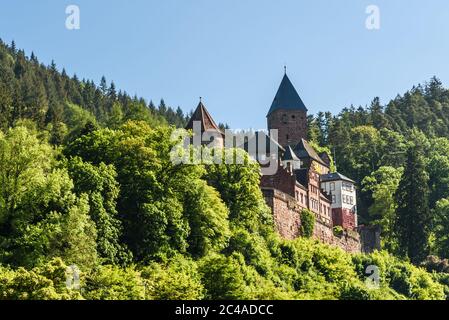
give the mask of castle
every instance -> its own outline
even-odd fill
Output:
[[[360,235],[358,231],[357,211],[355,182],[349,178],[337,172],[331,172],[330,156],[325,152],[317,153],[307,140],[307,109],[290,80],[285,73],[267,116],[268,130],[277,130],[277,140],[268,135],[266,140],[275,140],[277,151],[275,174],[263,175],[261,179],[261,189],[267,204],[271,208],[277,232],[284,238],[293,239],[301,235],[301,212],[306,208],[315,214],[315,221],[313,237],[325,243],[338,246],[349,252],[355,253],[361,251]],[[197,131],[210,133],[216,146],[224,146],[223,142],[224,134],[217,125],[201,101],[189,121],[186,129],[194,129],[195,122]],[[247,149],[248,141],[242,147]]]

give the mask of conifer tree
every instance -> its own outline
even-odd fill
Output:
[[[107,89],[108,91],[106,79],[104,76],[102,76],[99,87],[101,91],[104,95],[107,94]]]
[[[424,260],[429,251],[429,247],[428,243],[430,231],[431,217],[428,203],[429,193],[428,181],[429,177],[425,170],[425,165],[421,146],[415,142],[408,149],[405,170],[396,193],[397,208],[396,212],[395,231],[398,241],[398,249],[400,254],[404,256],[408,256],[413,263],[418,263]]]

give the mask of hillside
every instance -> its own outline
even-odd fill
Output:
[[[25,118],[33,120],[40,129],[52,128],[52,132],[57,142],[63,126],[69,126],[69,131],[75,129],[70,127],[74,120],[72,115],[67,115],[66,104],[74,104],[80,107],[94,117],[96,122],[102,126],[111,126],[129,120],[144,120],[154,124],[158,123],[175,125],[181,127],[185,125],[189,115],[185,115],[179,107],[176,110],[165,104],[163,99],[157,108],[151,100],[148,104],[143,98],[131,97],[125,92],[116,89],[114,82],[107,83],[106,78],[102,78],[98,86],[91,80],[79,79],[76,74],[70,77],[63,68],[60,73],[54,61],[48,67],[40,63],[33,52],[28,57],[23,50],[18,50],[14,42],[9,46],[0,41],[0,128],[6,129],[20,119]]]
[[[443,258],[448,257],[447,224],[449,169],[449,142],[442,127],[433,126],[433,118],[426,114],[428,121],[422,121],[424,111],[437,115],[437,106],[445,109],[447,92],[435,79],[423,89],[407,93],[415,98],[397,97],[395,112],[375,104],[368,109],[344,110],[339,116],[323,115],[310,119],[310,139],[323,147],[335,148],[339,170],[358,179],[363,206],[360,211],[366,222],[383,225],[385,251],[364,255],[352,255],[304,237],[291,241],[280,239],[274,232],[272,217],[259,188],[259,166],[239,149],[248,164],[244,166],[223,164],[190,166],[174,165],[170,159],[170,152],[176,141],[169,140],[175,126],[183,126],[187,116],[162,104],[157,108],[138,98],[132,98],[103,81],[98,87],[91,81],[68,76],[54,65],[42,66],[33,54],[28,58],[13,45],[0,44],[0,298],[5,299],[445,299],[449,293],[449,281],[447,261],[426,257],[431,253]],[[404,210],[411,214],[427,212],[426,220],[414,220],[422,230],[413,242],[420,246],[410,247],[411,239],[404,238],[410,227],[402,218]],[[79,284],[67,289],[65,274],[69,265],[76,265],[81,271]],[[419,186],[417,200],[427,199],[416,208],[406,206],[414,182]],[[418,99],[411,122],[405,121],[407,104]],[[366,283],[371,273],[373,265],[379,272],[379,281]],[[413,175],[413,168],[423,168],[422,175]]]

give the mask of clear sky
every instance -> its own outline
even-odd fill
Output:
[[[265,118],[283,74],[283,65],[287,65],[288,74],[310,112],[327,111],[338,113],[344,106],[369,104],[373,97],[379,96],[383,104],[417,84],[428,80],[434,75],[438,76],[446,86],[449,82],[449,0],[340,0],[169,0],[159,1],[137,0],[122,1],[90,0],[22,0],[4,1],[0,3],[0,37],[7,42],[13,41],[28,54],[33,50],[41,61],[48,64],[54,59],[59,69],[65,67],[68,73],[99,82],[102,75],[115,82],[118,88],[156,102],[163,97],[167,104],[188,111],[197,106],[199,96],[203,97],[206,106],[217,121],[229,123],[233,128],[266,128]],[[81,22],[80,30],[67,30],[65,8],[71,4],[79,5]],[[365,27],[366,7],[372,4],[380,8],[380,30],[369,30]]]

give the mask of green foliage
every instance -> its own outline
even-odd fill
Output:
[[[221,199],[217,191],[202,180],[197,180],[189,184],[189,187],[186,191],[186,197],[184,201],[184,215],[188,218],[190,229],[190,233],[188,237],[189,251],[192,255],[200,257],[205,255],[212,251],[218,252],[226,246],[230,234],[227,208]]]
[[[90,219],[87,197],[81,197],[74,207],[70,208],[63,221],[59,241],[63,244],[64,248],[60,255],[66,261],[70,264],[76,264],[82,267],[89,269],[93,268],[98,263],[97,258],[97,252],[96,245],[97,233],[94,222]]]
[[[423,261],[429,252],[429,245],[430,227],[432,223],[428,203],[429,192],[428,183],[428,176],[425,170],[425,166],[420,144],[418,143],[410,146],[407,155],[407,160],[403,176],[399,184],[396,195],[397,207],[396,211],[395,232],[398,239],[399,253],[410,258],[415,264]]]
[[[332,172],[336,172],[336,169],[332,153],[328,146],[322,146],[316,143],[312,140],[310,143],[309,141],[310,147],[311,145],[318,154],[325,153],[329,156],[330,162],[330,171]]]
[[[449,258],[449,199],[442,199],[437,202],[435,209],[433,210],[434,222],[435,226],[434,230],[436,242],[435,245],[435,250],[439,256],[445,258]]]
[[[166,128],[152,129],[144,123],[130,123],[123,125],[120,130],[114,131],[107,129],[94,131],[72,142],[67,149],[66,154],[73,156],[79,156],[85,161],[97,165],[102,163],[115,166],[117,173],[117,180],[121,187],[121,193],[117,200],[118,215],[122,218],[124,227],[124,239],[137,259],[148,259],[172,254],[176,251],[185,252],[188,246],[187,237],[190,231],[188,223],[183,215],[183,206],[184,194],[190,184],[201,176],[203,172],[200,167],[190,166],[174,166],[168,157],[171,146],[170,141],[170,130]]]
[[[86,283],[83,295],[87,300],[141,300],[145,299],[145,285],[140,273],[140,272],[133,267],[121,268],[117,266],[106,265],[99,267],[86,278]]]
[[[26,56],[24,50],[13,50],[0,40],[0,129],[6,130],[21,119],[29,119],[36,123],[39,129],[47,128],[51,133],[51,140],[53,144],[58,144],[65,140],[67,133],[70,139],[78,134],[87,121],[116,128],[128,120],[145,121],[153,126],[169,124],[185,128],[187,117],[180,108],[174,109],[161,100],[160,104],[157,109],[152,102],[148,103],[143,98],[133,97],[122,91],[117,92],[113,81],[109,85],[104,77],[98,87],[93,81],[85,80],[80,81],[76,75],[69,77],[65,71],[59,72],[54,61],[49,67],[40,63],[34,54],[30,57]]]
[[[357,255],[352,258],[355,265],[358,275],[362,278],[366,276],[365,271],[367,267],[371,265],[379,268],[380,284],[381,288],[389,287],[395,291],[389,291],[392,293],[396,292],[396,297],[402,299],[404,298],[422,300],[444,299],[445,295],[443,286],[432,279],[432,276],[423,269],[415,266],[407,262],[402,261],[392,256],[385,252],[376,252],[370,255]]]
[[[303,209],[300,216],[301,222],[301,234],[302,236],[307,238],[311,238],[313,235],[315,224],[315,214],[309,210],[307,209]]]
[[[81,299],[79,291],[68,289],[65,284],[67,267],[61,259],[55,259],[40,268],[35,268],[28,270],[21,267],[16,270],[5,268],[0,266],[0,300],[58,300]]]
[[[333,234],[338,237],[339,237],[343,236],[344,232],[344,229],[340,226],[336,226],[334,227],[333,228]]]
[[[192,260],[187,259],[181,256],[176,256],[167,263],[165,264],[161,264],[153,263],[148,266],[143,268],[142,272],[142,276],[145,280],[146,290],[146,295],[147,299],[162,300],[198,300],[204,298],[204,290],[198,270],[197,264]]]
[[[394,223],[396,219],[395,213],[397,206],[395,196],[403,171],[402,167],[398,169],[388,166],[384,166],[379,168],[379,169],[363,179],[362,184],[364,192],[370,193],[373,200],[372,204],[368,209],[369,214],[373,224],[377,224],[381,226],[383,243],[385,248],[391,250],[395,250],[396,246],[394,231]]]
[[[206,290],[206,299],[223,300],[236,299],[240,299],[244,298],[246,287],[245,282],[243,277],[242,266],[236,258],[232,256],[226,257],[219,255],[212,255],[203,259],[200,263],[199,269],[202,281]]]
[[[74,137],[80,135],[86,126],[86,125],[91,124],[94,126],[96,125],[96,120],[95,116],[88,111],[79,106],[75,104],[70,103],[66,103],[64,111],[64,121],[67,126],[72,129],[68,132],[69,139]]]
[[[254,231],[261,227],[261,224],[271,224],[272,220],[270,211],[265,202],[259,187],[260,175],[260,169],[258,164],[249,158],[248,154],[241,149],[222,151],[225,153],[224,160],[228,156],[241,158],[246,165],[234,164],[216,164],[207,166],[207,172],[204,176],[209,185],[213,186],[220,194],[221,197],[229,209],[229,219],[232,226],[239,226],[247,228]],[[235,163],[230,161],[228,163]]]
[[[79,195],[87,195],[89,202],[89,214],[95,225],[97,232],[97,239],[96,244],[99,255],[106,263],[125,263],[129,262],[131,258],[130,253],[125,246],[121,244],[122,224],[117,215],[116,205],[119,194],[119,186],[117,181],[115,180],[117,175],[113,166],[101,163],[97,166],[84,162],[78,157],[70,159],[67,163],[70,175],[74,182],[75,186],[75,192]]]
[[[225,250],[226,254],[238,253],[243,256],[246,264],[252,266],[260,274],[265,276],[272,273],[273,263],[269,249],[268,250],[265,238],[261,235],[257,233],[251,232],[243,228],[236,228],[232,231],[232,235],[229,241],[229,244]]]
[[[0,261],[7,264],[29,267],[37,266],[55,256],[61,256],[67,258],[72,263],[91,266],[96,262],[95,241],[96,231],[87,213],[89,209],[85,198],[79,198],[72,192],[73,184],[65,168],[57,168],[56,152],[46,143],[39,140],[35,133],[29,131],[23,127],[17,127],[0,136],[0,192]]]

